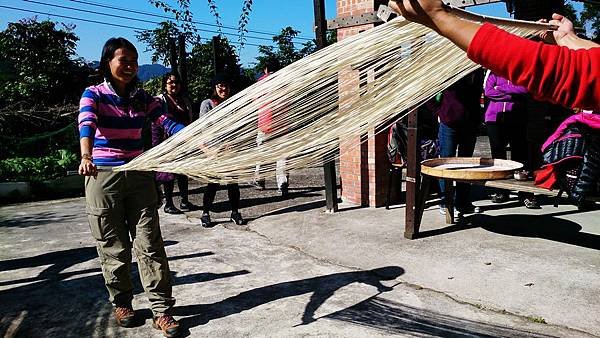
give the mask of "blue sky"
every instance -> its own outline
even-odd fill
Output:
[[[141,12],[162,15],[166,14],[150,5],[146,0],[137,0],[117,2],[94,0],[3,0],[0,5],[22,9],[18,10],[0,8],[0,29],[4,30],[8,22],[12,22],[37,15],[39,19],[50,19],[54,21],[76,24],[75,32],[80,38],[77,53],[87,60],[98,60],[102,44],[109,38],[115,36],[123,36],[134,42],[140,52],[140,64],[150,63],[150,53],[143,52],[145,46],[137,41],[134,29],[124,28],[84,22],[76,20],[56,17],[51,15],[59,15],[148,29],[156,28],[155,24],[136,21],[131,19],[140,19],[159,22],[161,18],[95,6],[89,4],[106,5]],[[313,0],[255,0],[248,27],[249,30],[272,33],[268,35],[248,33],[247,43],[252,44],[270,44],[270,37],[286,26],[291,26],[295,29],[301,31],[300,36],[306,38],[313,38]],[[215,0],[224,26],[237,27],[243,0]],[[193,0],[191,5],[195,20],[211,24],[215,23],[214,17],[210,14],[206,0]],[[471,10],[484,14],[505,17],[509,16],[503,3],[475,7]],[[257,46],[246,45],[241,53],[241,61],[245,66],[254,62],[254,58],[257,54]],[[336,16],[336,0],[326,0],[326,17],[330,19]],[[112,15],[120,15],[129,18],[124,19],[62,8],[60,6],[69,7]],[[200,32],[202,38],[210,39],[214,32]],[[199,28],[215,32],[215,27],[198,25]],[[225,33],[237,34],[235,30],[223,29]],[[229,36],[230,41],[237,42],[237,36]],[[20,10],[36,11],[44,14],[37,14]],[[267,40],[253,38],[259,37]],[[301,43],[305,40],[297,40]]]

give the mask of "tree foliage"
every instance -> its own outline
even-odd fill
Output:
[[[253,0],[244,0],[240,17],[238,25],[238,29],[240,48],[243,48],[244,44],[246,40],[245,35],[248,31],[247,26],[249,22],[249,17],[252,10]]]
[[[193,14],[190,9],[190,0],[176,0],[177,7],[173,6],[166,1],[156,0],[148,0],[150,4],[154,5],[157,8],[162,9],[166,13],[173,14],[176,21],[176,23],[172,23],[179,29],[189,35],[193,35],[197,32],[193,18]]]
[[[596,42],[600,43],[600,3],[588,3],[584,3],[582,12],[580,14],[580,18],[581,22],[585,25],[589,25],[591,29],[588,35]]]
[[[583,29],[586,36],[596,42],[600,43],[600,3],[587,2],[583,4],[583,10],[578,14],[571,1],[568,1],[563,8],[564,12],[562,14],[572,21],[575,27]]]
[[[174,39],[176,42],[179,34],[184,34],[186,43],[191,44],[195,43],[200,38],[197,34],[190,32],[182,32],[175,23],[168,21],[164,21],[159,24],[159,27],[151,30],[137,31],[136,37],[138,40],[146,45],[146,52],[151,51],[152,53],[151,59],[152,63],[160,62],[164,64],[169,64],[169,57],[170,53],[169,48],[169,39]]]
[[[189,76],[188,91],[191,99],[195,102],[199,102],[211,96],[213,90],[210,84],[211,80],[214,76],[216,67],[221,68],[221,72],[227,75],[232,82],[234,91],[241,90],[250,84],[251,80],[244,75],[239,64],[237,55],[235,49],[226,38],[218,38],[216,49],[214,49],[213,41],[209,41],[195,44],[189,54],[188,61],[188,78]],[[215,59],[219,62],[218,66],[214,64]]]
[[[276,35],[272,39],[276,46],[262,45],[258,47],[259,56],[256,58],[257,62],[256,67],[257,71],[262,71],[266,66],[275,64],[282,68],[310,54],[316,50],[315,42],[311,41],[305,43],[299,50],[294,43],[294,38],[296,38],[300,32],[288,26],[288,27],[282,29],[280,34]]]
[[[317,50],[316,43],[314,40],[304,43],[301,48],[298,48],[294,42],[294,39],[301,33],[289,26],[281,30],[280,34],[273,36],[272,40],[275,42],[276,46],[272,46],[262,45],[258,48],[259,56],[256,57],[257,63],[255,69],[259,72],[263,70],[268,65],[277,65],[282,68],[300,59],[309,55]],[[335,30],[329,30],[326,35],[327,45],[337,42],[337,34]]]
[[[583,27],[582,23],[579,19],[577,12],[571,3],[565,3],[564,7],[563,8],[563,12],[559,14],[563,15],[573,22],[574,27]]]
[[[73,102],[78,99],[86,83],[87,77],[91,71],[80,58],[76,58],[75,52],[76,44],[79,39],[72,31],[74,27],[63,25],[59,28],[57,23],[47,20],[38,22],[36,18],[31,18],[8,24],[7,28],[0,33],[0,86],[0,106],[22,103],[27,105],[44,106]]]
[[[215,0],[207,0],[209,9],[211,13],[215,17],[215,21],[217,26],[218,33],[222,35],[222,24],[221,19]]]
[[[6,29],[0,33],[0,159],[16,155],[39,156],[58,146],[75,149],[77,141],[74,123],[77,110],[76,105],[92,71],[75,53],[76,44],[79,39],[72,31],[73,27],[58,24],[48,20],[38,21],[35,17],[8,24]]]

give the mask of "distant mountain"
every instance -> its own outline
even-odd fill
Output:
[[[169,72],[171,68],[167,68],[159,64],[147,64],[143,65],[140,65],[138,71],[138,78],[142,81],[146,81],[153,78],[161,76]],[[94,69],[97,69],[99,66],[99,61],[92,61],[87,64]]]
[[[153,78],[161,76],[169,72],[171,68],[167,68],[159,64],[147,64],[139,66],[138,73],[138,78],[142,81],[146,81]]]

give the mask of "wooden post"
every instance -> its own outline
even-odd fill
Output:
[[[213,52],[213,61],[214,71],[215,75],[224,71],[224,66],[221,61],[220,58],[220,37],[218,36],[213,36],[212,40]]]
[[[324,171],[326,194],[326,210],[329,212],[338,212],[337,195],[337,183],[335,167],[335,161],[330,161],[324,164]],[[314,0],[314,9],[315,29],[317,50],[326,47],[326,43],[327,23],[325,17],[325,5],[324,0]]]
[[[419,234],[420,218],[417,214],[417,196],[420,185],[420,174],[419,149],[418,118],[417,109],[412,109],[408,116],[408,135],[407,164],[406,187],[406,206],[405,227],[404,238],[413,239]]]
[[[177,51],[175,42],[175,38],[169,37],[168,41],[169,53],[169,60],[172,72],[178,72]]]
[[[178,39],[178,57],[179,61],[178,66],[178,71],[183,88],[184,91],[187,91],[188,78],[187,73],[187,63],[186,44],[186,40],[184,34],[179,34]]]

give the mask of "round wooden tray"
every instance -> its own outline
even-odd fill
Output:
[[[503,179],[511,177],[514,171],[522,168],[523,164],[515,161],[498,159],[474,157],[454,157],[450,158],[439,158],[426,160],[421,163],[421,170],[422,174],[440,178],[454,179],[459,180],[486,180]]]

